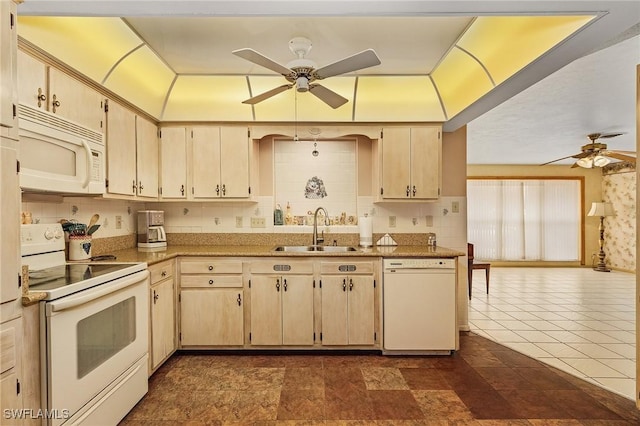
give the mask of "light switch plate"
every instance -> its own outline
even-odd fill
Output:
[[[389,216],[389,227],[393,228],[396,227],[396,216]]]
[[[452,213],[459,213],[459,201],[453,201],[452,204]]]
[[[122,216],[117,215],[116,217],[115,215],[115,220],[116,224],[115,225],[115,229],[121,229],[122,227]]]
[[[252,217],[251,220],[251,228],[265,228],[266,226],[266,218],[264,217]]]
[[[236,216],[236,228],[242,228],[243,226],[243,217],[241,216]]]

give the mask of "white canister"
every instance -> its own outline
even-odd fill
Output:
[[[73,261],[76,260],[85,260],[90,258],[91,256],[92,239],[91,236],[85,235],[77,236],[79,235],[70,235],[69,238],[69,260]]]

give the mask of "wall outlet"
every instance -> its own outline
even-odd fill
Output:
[[[122,227],[122,216],[118,216],[120,215],[116,216],[115,217],[115,229],[121,229]]]
[[[396,227],[396,216],[389,216],[389,227],[394,228]]]
[[[236,228],[242,228],[243,226],[243,217],[241,216],[236,216]]]
[[[459,213],[459,207],[460,209],[459,202],[460,201],[453,201],[452,204],[452,213]]]
[[[265,228],[266,226],[266,218],[264,217],[252,217],[251,220],[251,228]]]

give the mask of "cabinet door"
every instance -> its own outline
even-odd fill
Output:
[[[375,343],[374,334],[375,330],[374,315],[374,280],[372,276],[349,276],[348,281],[348,340],[350,345],[371,345]]]
[[[12,128],[16,125],[16,119],[13,113],[13,105],[17,107],[16,92],[15,87],[17,71],[16,62],[17,43],[16,34],[16,25],[17,21],[16,4],[12,1],[2,1],[0,4],[0,66],[0,126]]]
[[[104,110],[103,105],[104,99],[101,94],[86,85],[62,72],[52,67],[49,67],[49,110],[54,113],[98,132],[103,133]]]
[[[154,369],[169,355],[175,350],[175,319],[174,310],[175,304],[174,281],[172,278],[163,281],[151,287],[151,352],[152,368]]]
[[[181,346],[238,346],[244,343],[243,305],[244,303],[242,289],[190,289],[181,290]]]
[[[107,172],[108,184],[107,191],[112,194],[119,194],[132,196],[136,194],[136,145],[135,114],[124,107],[114,102],[109,102],[107,117]]]
[[[46,65],[23,51],[18,50],[17,57],[18,77],[17,75],[18,87],[18,98],[20,102],[35,108],[47,109],[48,101],[48,93],[46,83]]]
[[[194,127],[192,130],[192,158],[193,163],[191,168],[192,178],[192,195],[194,199],[203,198],[217,198],[221,196],[220,167],[221,162],[220,153],[220,127]]]
[[[302,276],[288,275],[282,277],[282,345],[314,345],[314,311],[313,288],[313,280],[311,276]]]
[[[322,323],[322,345],[344,345],[348,344],[348,330],[347,325],[348,321],[347,288],[347,281],[346,277],[338,276],[323,276],[321,281]]]
[[[175,199],[186,198],[187,158],[186,129],[183,127],[168,127],[161,130],[160,146],[161,182],[161,198],[168,199],[173,198]]]
[[[440,129],[436,127],[411,128],[411,193],[413,198],[422,199],[435,199],[439,197],[440,175]]]
[[[409,160],[411,153],[411,128],[385,128],[383,133],[382,150],[382,164],[381,168],[382,178],[382,198],[389,199],[408,199],[410,196],[410,164]]]
[[[282,345],[282,299],[281,294],[283,290],[283,282],[281,276],[259,275],[253,275],[251,278],[251,345]]]
[[[249,197],[249,144],[247,128],[241,127],[220,127],[220,149],[221,169],[222,197],[231,198],[245,198]]]
[[[139,116],[136,116],[136,141],[137,157],[136,161],[137,177],[137,193],[138,197],[158,199],[158,181],[159,159],[157,131],[157,126],[153,123]]]
[[[19,255],[20,245],[19,223],[20,207],[20,193],[17,168],[17,154],[15,149],[4,145],[4,140],[0,150],[0,162],[2,173],[0,177],[0,186],[2,197],[2,208],[0,215],[2,249],[0,251],[0,304],[19,298],[18,277],[20,273],[20,259]]]

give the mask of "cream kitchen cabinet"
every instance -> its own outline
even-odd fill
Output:
[[[160,199],[187,199],[187,129],[184,127],[163,127],[160,131]]]
[[[157,126],[152,122],[140,116],[136,116],[136,174],[137,178],[136,193],[138,198],[151,199],[157,199],[159,194],[159,158],[158,135]]]
[[[0,326],[0,346],[2,349],[0,352],[0,394],[2,395],[0,408],[3,414],[8,412],[4,410],[18,410],[23,408],[21,385],[22,380],[21,375],[22,345],[22,318],[19,317],[10,321],[3,322]],[[24,419],[9,419],[3,416],[3,425],[14,425],[23,424]]]
[[[252,346],[312,346],[315,340],[314,333],[314,291],[313,266],[312,262],[281,259],[269,261],[253,261],[251,267],[250,292],[251,323],[250,342]]]
[[[17,35],[16,24],[17,20],[16,5],[15,1],[1,1],[0,4],[0,136],[17,138],[17,117],[16,113],[17,103],[17,92],[16,88],[17,72]]]
[[[20,208],[20,193],[17,160],[17,141],[7,138],[0,138],[0,171],[0,186],[2,197],[2,209],[0,213],[0,238],[2,242],[2,247],[0,251],[0,304],[16,300],[20,297],[21,290],[19,286],[20,266],[20,230],[19,226]]]
[[[244,345],[244,311],[243,266],[242,261],[238,260],[214,258],[182,258],[180,262],[180,342],[181,348],[198,347],[235,347]]]
[[[248,131],[246,127],[192,127],[191,132],[192,178],[191,193],[192,199],[228,198],[248,198],[250,194],[249,169],[249,148]]]
[[[195,127],[162,127],[160,142],[161,171],[161,199],[183,199],[199,201],[229,199],[234,200],[250,198],[250,146],[246,127],[228,127],[193,126]]]
[[[157,125],[134,113],[134,112],[115,102],[109,100],[107,108],[107,133],[106,137],[107,153],[107,194],[117,196],[125,196],[124,198],[158,199],[158,150]]]
[[[377,157],[377,173],[373,172],[379,182],[375,185],[379,187],[378,200],[430,200],[439,198],[441,183],[441,126],[426,126],[424,127],[390,127],[383,130],[381,140],[374,143],[374,153]]]
[[[175,260],[169,260],[153,265],[148,268],[150,273],[150,339],[150,365],[149,374],[156,370],[176,349],[176,306],[175,267]]]
[[[20,102],[36,108],[47,110],[96,131],[103,133],[104,129],[105,97],[89,86],[61,71],[40,61],[22,50],[19,49],[17,65],[19,74],[18,79],[18,97]]]
[[[321,341],[323,346],[362,345],[366,346],[375,345],[377,341],[376,322],[376,303],[375,290],[376,282],[374,277],[375,265],[370,261],[353,261],[346,259],[342,261],[323,261],[320,266],[321,274],[320,288],[321,292],[321,312],[322,324]]]

